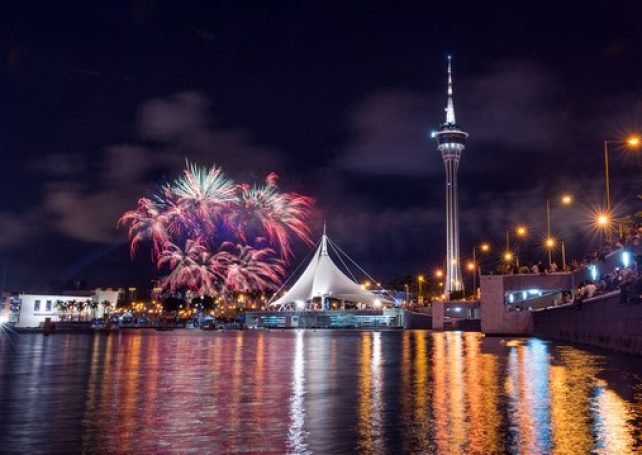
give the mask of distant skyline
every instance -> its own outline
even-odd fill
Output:
[[[506,227],[522,223],[530,225],[532,261],[546,257],[539,245],[544,231],[545,199],[569,191],[577,201],[572,209],[553,209],[553,231],[567,240],[569,257],[582,256],[596,240],[589,231],[584,209],[603,202],[602,141],[642,130],[642,33],[637,20],[642,10],[638,1],[619,1],[617,7],[600,2],[531,2],[500,8],[483,5],[408,5],[378,2],[265,4],[172,4],[151,1],[124,5],[108,2],[85,4],[7,5],[0,33],[4,64],[0,73],[3,165],[0,169],[0,184],[5,195],[0,206],[0,272],[7,290],[37,290],[56,280],[84,280],[93,286],[143,286],[157,273],[145,257],[129,260],[126,230],[115,228],[119,215],[179,171],[187,158],[203,165],[219,164],[234,178],[260,181],[267,171],[278,171],[283,187],[317,199],[316,234],[326,218],[330,236],[373,275],[383,280],[409,273],[429,273],[445,257],[443,175],[441,157],[429,135],[443,120],[446,55],[452,54],[455,66],[457,119],[471,135],[460,168],[461,257],[483,240],[496,245],[489,258],[497,259]],[[611,154],[612,197],[622,215],[639,209],[641,156],[613,146]],[[300,244],[293,268],[307,249]]]

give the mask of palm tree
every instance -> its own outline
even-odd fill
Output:
[[[87,302],[85,301],[80,301],[80,300],[76,302],[76,310],[78,314],[78,320],[80,321],[82,314],[83,310],[86,308],[87,304]]]
[[[73,313],[77,303],[76,300],[71,300],[67,301],[67,312],[68,310],[71,314],[70,318],[73,322]]]
[[[98,302],[94,300],[87,300],[87,306],[90,308],[91,312],[91,319],[94,319],[96,315],[95,314],[95,310],[96,310],[98,306]]]
[[[103,307],[103,317],[107,318],[107,312],[108,308],[112,306],[109,300],[105,300],[101,302],[101,304]]]
[[[63,300],[56,300],[54,304],[54,308],[60,313],[66,312],[67,310],[67,303]]]

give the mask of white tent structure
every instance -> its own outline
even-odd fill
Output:
[[[337,267],[330,257],[328,250],[328,246],[334,249],[345,267],[347,267],[340,255],[341,252],[362,271],[366,273],[336,245],[326,235],[324,226],[324,233],[310,262],[299,278],[286,293],[277,299],[279,291],[275,294],[274,299],[269,305],[278,309],[287,310],[295,309],[302,310],[309,306],[314,299],[318,299],[323,309],[328,309],[327,299],[335,299],[341,302],[349,302],[355,304],[359,308],[379,308],[385,305],[391,305],[395,302],[389,296],[368,291],[345,274]]]

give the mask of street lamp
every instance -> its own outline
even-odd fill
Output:
[[[599,212],[595,215],[595,219],[594,221],[597,229],[600,230],[609,232],[611,227],[611,215],[607,212]]]
[[[604,148],[604,167],[605,179],[606,213],[611,213],[610,181],[609,176],[609,151],[608,144],[623,144],[626,146],[633,148],[638,148],[642,142],[640,136],[635,133],[624,140],[603,140]],[[607,231],[608,241],[611,242],[611,231]]]
[[[472,261],[467,264],[467,269],[474,273],[476,268],[477,272],[473,274],[473,290],[475,297],[477,294],[477,273],[481,281],[481,268],[478,263],[477,258],[477,247],[481,253],[486,253],[490,251],[490,245],[485,242],[478,246],[473,247],[472,256]]]
[[[419,291],[417,300],[418,302],[418,304],[423,304],[422,285],[424,281],[424,277],[423,275],[419,275],[418,278],[418,289]]]
[[[551,199],[547,197],[546,202],[546,237],[545,244],[548,243],[548,239],[552,239],[551,230]],[[563,194],[560,198],[561,205],[568,206],[572,204],[573,200],[572,196],[568,194]],[[548,265],[550,269],[552,262],[552,246],[548,250]]]

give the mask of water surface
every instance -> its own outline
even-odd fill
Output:
[[[642,365],[639,357],[602,354],[538,339],[485,338],[477,333],[412,331],[376,332],[320,331],[224,332],[173,331],[164,333],[123,329],[117,334],[74,334],[3,336],[0,340],[0,452],[5,453],[321,453],[391,453],[496,454],[581,453],[625,454],[642,452]]]

